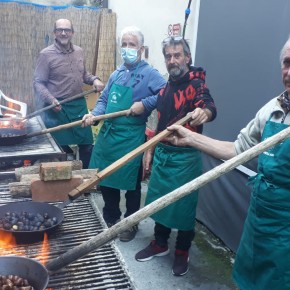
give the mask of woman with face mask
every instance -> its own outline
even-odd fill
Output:
[[[145,133],[147,118],[156,107],[157,95],[159,90],[165,86],[165,80],[160,73],[145,61],[141,59],[144,51],[144,38],[143,34],[137,27],[131,26],[124,29],[121,33],[121,55],[124,62],[117,70],[112,73],[105,88],[91,113],[84,116],[83,121],[83,126],[92,125],[94,116],[130,109],[131,114],[128,116],[111,119],[105,121],[98,135],[90,161],[90,168],[96,168],[102,170],[120,158],[145,142]],[[119,207],[120,199],[120,190],[126,190],[126,211],[123,217],[127,217],[139,210],[140,206],[141,193],[142,165],[142,155],[134,159],[106,178],[100,184],[100,188],[104,201],[103,216],[108,226],[113,225],[120,220],[122,214]],[[135,236],[138,230],[138,224],[122,233],[119,238],[125,242],[132,240]]]

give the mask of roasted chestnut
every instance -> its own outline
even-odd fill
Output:
[[[57,218],[49,215],[48,213],[41,214],[39,213],[31,213],[24,211],[20,212],[6,212],[4,216],[0,220],[0,228],[3,228],[4,230],[19,231],[33,231],[44,230],[53,226],[57,224]]]

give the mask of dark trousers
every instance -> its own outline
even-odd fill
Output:
[[[194,230],[187,231],[179,230],[178,229],[175,248],[179,250],[186,251],[188,251],[194,238],[195,234]],[[163,225],[156,222],[155,225],[154,231],[155,239],[157,244],[162,247],[167,246],[167,242],[169,238],[171,232],[171,228],[168,228]]]
[[[88,169],[89,164],[91,156],[92,151],[93,149],[93,145],[91,144],[82,144],[78,145],[79,149],[79,159],[82,161],[83,165],[83,169]],[[72,149],[67,145],[62,145],[64,146],[61,146],[64,152],[69,153],[73,153]]]
[[[121,197],[119,189],[112,188],[103,186],[99,186],[103,197],[104,202],[103,213],[104,220],[108,223],[115,223],[121,217],[122,213],[119,206]],[[125,218],[129,216],[134,213],[140,209],[141,193],[141,189],[142,173],[143,169],[141,164],[139,169],[137,181],[135,190],[130,190],[126,191],[125,195],[126,203],[126,211],[124,215]]]

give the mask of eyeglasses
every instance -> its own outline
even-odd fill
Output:
[[[56,33],[60,33],[59,34],[64,32],[66,34],[72,33],[72,29],[69,29],[65,28],[67,29],[60,28],[56,28],[55,31]]]
[[[164,45],[173,44],[184,43],[187,47],[188,49],[189,47],[189,45],[187,41],[181,36],[170,36],[172,37],[168,37],[163,40],[162,43],[163,47]]]
[[[171,41],[173,42],[176,41],[181,41],[185,39],[181,36],[172,36],[165,38],[163,41],[163,43],[167,43]]]

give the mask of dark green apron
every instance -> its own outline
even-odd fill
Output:
[[[145,139],[145,126],[144,121],[140,118],[131,116],[127,117],[120,117],[105,121],[98,135],[91,158],[89,168],[96,168],[102,170],[110,165],[117,160],[144,143]],[[139,169],[142,159],[142,155],[139,155],[115,172],[104,179],[100,184],[100,185],[123,190],[135,190]],[[110,113],[128,109],[131,108],[133,92],[132,87],[121,86],[113,83],[109,93],[106,113]]]
[[[49,128],[69,123],[76,121],[81,120],[84,115],[88,113],[87,106],[85,98],[81,98],[76,100],[62,104],[62,110],[59,112],[54,112],[53,110],[49,110],[45,112],[44,119],[45,124],[47,128]],[[87,127],[83,128],[80,126],[70,128],[50,133],[53,134],[52,135],[60,145],[86,144],[93,144],[93,138],[92,131],[91,127]]]
[[[200,151],[193,148],[184,148],[171,146],[159,143],[155,150],[151,176],[148,187],[148,191],[145,203],[147,205],[159,198],[201,175],[202,171],[202,164]],[[174,228],[187,231],[194,229],[195,224],[196,208],[198,197],[198,190],[182,198],[151,216],[155,221],[169,228]]]
[[[249,210],[247,218],[245,222],[243,233],[237,253],[233,273],[233,277],[240,289],[245,290],[283,290],[290,289],[290,139],[263,153],[259,157],[258,174],[251,180],[253,187]],[[265,126],[262,138],[264,140],[288,127],[288,125],[268,121]]]

